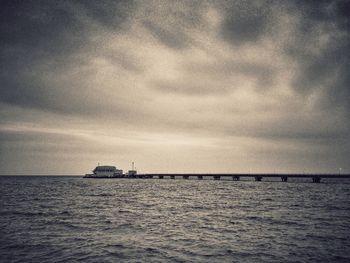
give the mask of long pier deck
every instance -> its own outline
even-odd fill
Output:
[[[299,174],[293,173],[289,174],[267,173],[215,173],[211,174],[191,173],[152,173],[148,174],[140,174],[136,175],[136,178],[157,178],[162,179],[166,178],[173,179],[177,178],[188,179],[191,177],[201,180],[205,178],[212,178],[215,180],[219,180],[222,178],[231,179],[238,182],[242,178],[254,178],[255,181],[261,181],[265,178],[281,178],[281,181],[286,182],[288,181],[288,178],[308,178],[312,179],[312,182],[319,183],[322,178],[331,178],[346,179],[350,179],[350,174]]]

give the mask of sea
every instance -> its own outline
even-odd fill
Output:
[[[158,179],[85,179],[81,177],[55,176],[0,176],[0,262],[250,262],[350,262],[350,180],[324,180],[320,183],[313,183],[309,180],[292,182],[268,181],[257,182],[253,181]]]

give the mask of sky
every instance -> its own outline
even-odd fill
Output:
[[[0,2],[0,174],[54,174],[79,175],[88,173],[98,164],[113,165],[125,170],[130,169],[133,161],[140,173],[166,172],[243,172],[350,173],[350,66],[350,2],[345,0],[323,1],[204,1],[90,1],[13,0]]]

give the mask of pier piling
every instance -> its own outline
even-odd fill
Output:
[[[255,181],[261,181],[263,177],[259,175],[255,176]]]
[[[313,176],[312,179],[314,183],[320,183],[321,181],[321,177],[319,176]]]

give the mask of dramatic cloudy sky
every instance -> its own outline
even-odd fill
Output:
[[[0,19],[0,174],[84,174],[94,168],[97,164],[114,164],[126,171],[134,160],[140,172],[337,172],[350,172],[350,77],[349,70],[350,34],[350,2],[345,0],[323,1],[90,1],[27,1],[1,1]]]

